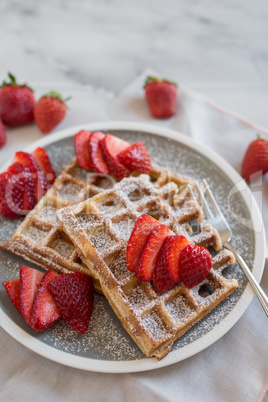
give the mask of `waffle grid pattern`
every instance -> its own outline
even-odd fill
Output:
[[[176,175],[162,172],[153,184],[150,177],[146,175],[124,179],[115,185],[113,189],[105,191],[77,205],[61,209],[57,214],[67,235],[71,238],[77,250],[83,255],[83,259],[93,277],[99,281],[103,292],[125,328],[147,357],[155,355],[159,359],[163,358],[170,350],[173,342],[229,295],[238,286],[235,279],[226,281],[221,273],[226,266],[234,264],[234,257],[230,252],[223,250],[218,233],[209,225],[203,226],[201,232],[193,234],[191,223],[197,220],[203,220],[201,209],[194,196],[194,182],[187,181],[182,184]],[[160,295],[156,293],[151,282],[141,282],[126,268],[126,251],[127,243],[136,219],[142,213],[150,214],[169,227],[176,234],[182,234],[188,238],[191,243],[204,246],[211,246],[219,252],[213,257],[213,268],[203,282],[190,290],[184,287],[182,283],[178,284],[169,291]]]
[[[12,239],[4,242],[0,244],[0,248],[7,250],[39,266],[44,269],[51,269],[59,273],[74,271],[83,272],[89,275],[89,270],[70,240],[66,235],[57,221],[56,213],[58,209],[75,204],[98,194],[114,186],[117,181],[111,176],[102,177],[92,172],[89,172],[81,168],[75,158],[69,166],[63,171],[49,190],[30,213],[26,217],[16,231]],[[174,190],[180,194],[174,201],[176,208],[182,210],[182,217],[184,217],[182,208],[190,194],[187,185],[189,182],[189,178],[176,174],[170,173],[159,167],[154,166],[154,168],[150,175],[150,180],[155,188],[161,188],[168,182],[173,183]],[[167,216],[166,209],[155,204],[155,211]],[[135,202],[139,201],[140,194],[134,191],[131,195]],[[94,282],[94,286],[97,291],[102,292],[98,282]],[[145,195],[147,190],[144,188]],[[120,230],[120,221],[118,226]]]

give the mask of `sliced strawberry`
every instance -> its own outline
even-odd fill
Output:
[[[157,292],[160,293],[169,290],[172,286],[180,281],[180,274],[179,259],[182,251],[189,243],[187,239],[183,236],[167,236],[164,241],[160,250],[158,258],[155,269],[153,275],[153,284]]]
[[[33,181],[34,179],[35,194],[37,202],[40,200],[49,188],[50,186],[48,181],[43,171],[38,164],[35,159],[31,154],[21,151],[16,153],[14,158],[14,162],[18,162],[21,163],[27,167],[28,167],[32,175]]]
[[[102,154],[100,142],[105,136],[105,134],[101,132],[95,132],[91,134],[90,139],[88,143],[89,155],[90,163],[94,171],[101,175],[108,175],[109,173],[109,168]]]
[[[182,250],[179,261],[180,269],[181,280],[187,288],[191,288],[201,282],[208,274],[212,266],[212,259],[211,255],[208,250],[200,246],[190,244]]]
[[[24,215],[28,213],[34,206],[36,202],[34,191],[34,185],[30,171],[27,167],[20,163],[16,162],[10,166],[6,172],[0,175],[0,212],[4,217],[9,218],[15,218],[20,215]]]
[[[56,175],[53,169],[52,169],[49,157],[45,149],[40,147],[38,147],[32,154],[32,155],[35,159],[40,167],[44,172],[51,186],[54,182],[56,177]]]
[[[14,162],[7,170],[11,176],[10,182],[6,189],[6,195],[9,206],[14,211],[21,215],[25,215],[31,210],[32,210],[36,203],[36,200],[34,186],[34,180],[30,171],[28,167],[18,162]]]
[[[160,224],[154,228],[149,236],[139,257],[135,270],[135,274],[138,279],[145,281],[151,281],[153,277],[153,272],[155,268],[160,249],[166,237],[173,234],[173,233],[166,225]]]
[[[9,184],[11,180],[12,175],[8,172],[5,172],[0,174],[0,214],[4,217],[8,219],[18,218],[20,215],[16,212],[10,208],[10,202],[8,202]]]
[[[128,242],[127,251],[127,267],[130,272],[135,272],[136,264],[144,246],[151,232],[155,227],[159,225],[159,222],[154,218],[149,215],[143,214],[137,219]]]
[[[31,326],[31,313],[34,299],[39,285],[43,277],[43,273],[35,269],[25,266],[20,266],[20,305],[21,313],[26,322]]]
[[[59,313],[49,290],[48,291],[48,286],[51,280],[59,275],[49,269],[44,275],[36,293],[33,304],[31,314],[31,326],[37,331],[43,331],[51,326],[61,317]]]
[[[0,119],[0,148],[1,148],[6,144],[7,140],[6,132],[5,131],[1,118]]]
[[[111,174],[120,180],[125,177],[129,176],[129,170],[119,162],[118,158],[118,154],[131,145],[127,142],[110,134],[106,134],[104,138],[100,142],[100,144],[103,156],[109,168]]]
[[[10,299],[13,304],[18,311],[20,313],[21,313],[20,304],[20,279],[18,278],[16,279],[4,282],[3,284]]]
[[[79,333],[85,334],[88,328],[88,327],[92,312],[94,297],[94,291],[92,278],[87,275],[76,272],[74,273],[66,274],[62,274],[53,279],[49,284],[48,287],[59,311],[62,316],[69,324],[73,329]]]
[[[75,134],[74,139],[75,149],[78,163],[82,168],[87,170],[91,170],[92,168],[89,155],[88,145],[91,133],[85,130],[82,130]]]
[[[151,159],[149,154],[145,146],[140,142],[135,143],[118,154],[118,158],[119,162],[132,171],[137,171],[141,173],[145,173],[148,174],[152,169]]]

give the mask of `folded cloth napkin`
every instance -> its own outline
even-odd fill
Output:
[[[125,401],[130,402],[138,400],[155,401],[238,401],[254,401],[259,397],[263,399],[267,385],[265,383],[268,375],[267,324],[266,316],[255,296],[248,309],[239,321],[225,336],[205,350],[186,360],[165,368],[148,372],[115,375],[85,372],[60,365],[33,353],[18,343],[2,330],[0,330],[0,400],[25,401],[32,401],[37,399],[41,402],[49,400],[54,401]],[[82,100],[73,98],[73,105],[67,120],[59,128],[96,120],[124,120],[141,121],[156,124],[179,131],[201,142],[220,154],[238,169],[241,158],[249,142],[254,139],[256,131],[265,132],[265,131],[246,122],[230,113],[220,109],[202,96],[186,89],[180,87],[178,110],[176,116],[166,120],[156,120],[151,117],[145,102],[142,86],[146,76],[154,74],[153,70],[146,70],[106,106],[107,97],[102,103],[98,96],[98,108],[94,105],[94,92],[84,93]],[[268,293],[268,272],[264,273],[262,285]],[[72,110],[79,110],[79,121],[72,119]],[[238,148],[234,150],[234,142]]]

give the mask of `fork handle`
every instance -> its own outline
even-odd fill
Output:
[[[230,250],[234,255],[237,261],[243,270],[246,276],[257,296],[267,316],[268,316],[268,298],[252,274],[247,265],[243,259],[229,243],[224,243],[223,246]]]

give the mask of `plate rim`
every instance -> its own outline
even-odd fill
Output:
[[[146,371],[165,367],[186,359],[205,349],[218,340],[233,327],[247,309],[255,294],[248,282],[242,295],[230,313],[225,317],[210,331],[197,340],[181,348],[171,352],[163,359],[159,361],[154,357],[128,361],[116,361],[102,360],[79,356],[63,351],[54,348],[33,337],[17,325],[0,307],[0,314],[1,327],[12,337],[27,348],[44,357],[55,362],[71,367],[88,371],[107,373],[126,373]],[[177,131],[145,123],[117,121],[105,121],[73,126],[47,136],[36,141],[24,149],[25,152],[31,152],[38,146],[43,147],[72,136],[77,132],[83,129],[94,131],[124,130],[145,132],[150,134],[169,138],[178,142],[201,154],[225,173],[234,184],[243,180],[235,169],[217,153],[189,137]],[[265,232],[261,214],[255,199],[246,184],[245,191],[241,195],[246,206],[251,208],[251,220],[253,224],[255,247],[255,253],[253,265],[253,271],[255,278],[259,282],[263,273],[266,249]],[[0,172],[7,169],[13,159],[10,159],[0,168]],[[261,231],[254,230],[259,225],[263,227]]]

